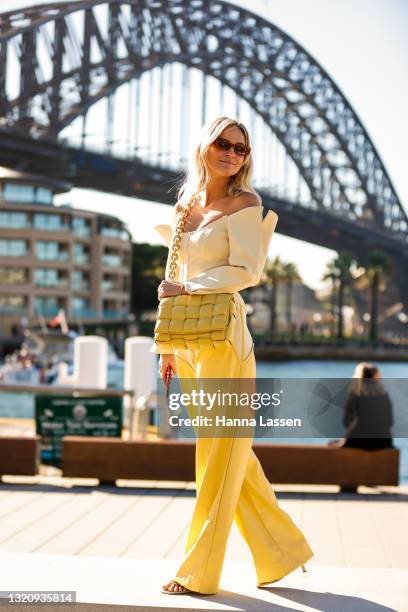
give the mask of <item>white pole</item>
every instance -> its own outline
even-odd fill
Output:
[[[157,382],[156,378],[157,374],[157,358],[156,354],[149,352],[153,342],[152,338],[145,336],[128,337],[125,342],[125,346],[124,357],[125,361],[124,376],[124,389],[131,390],[135,393],[132,403],[130,398],[126,396],[124,402],[125,407],[130,413],[129,421],[130,425],[129,437],[132,437],[133,408],[138,409],[137,418],[140,410],[140,416],[147,417],[146,403],[150,395],[156,391]],[[142,438],[145,436],[147,423],[143,422]]]
[[[107,339],[102,337],[94,336],[80,336],[75,338],[74,343],[74,358],[73,381],[74,386],[79,387],[84,387],[99,389],[107,389],[107,383],[108,345]]]

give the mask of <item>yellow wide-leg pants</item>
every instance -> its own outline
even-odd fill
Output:
[[[255,566],[258,585],[280,579],[309,560],[314,554],[305,537],[287,513],[280,508],[274,492],[252,448],[253,437],[220,437],[215,437],[196,437],[196,502],[185,548],[185,555],[176,573],[175,580],[190,590],[206,594],[215,594],[218,590],[229,534],[234,520],[251,551]],[[256,379],[256,366],[251,337],[247,328],[245,307],[239,304],[236,341],[232,344],[223,347],[199,349],[193,351],[175,350],[177,373],[183,391],[191,390],[191,380],[196,379]],[[183,388],[183,377],[186,381]]]

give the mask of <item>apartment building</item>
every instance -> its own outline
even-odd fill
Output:
[[[68,205],[54,206],[54,194],[70,191],[68,184],[18,172],[0,167],[0,332],[8,334],[11,325],[20,322],[24,317],[29,325],[38,323],[41,319],[47,321],[58,313],[61,308],[65,311],[67,320],[74,322],[99,321],[125,319],[129,313],[131,270],[131,236],[125,225],[114,216],[73,208]]]

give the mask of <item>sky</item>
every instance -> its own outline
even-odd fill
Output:
[[[406,113],[408,106],[408,81],[407,77],[408,39],[406,32],[408,21],[408,0],[235,0],[236,4],[263,15],[302,45],[327,72],[339,87],[358,115],[375,145],[404,207],[408,213],[408,181],[406,148],[408,141],[408,124]],[[59,196],[57,203],[69,202],[80,208],[115,214],[127,223],[135,242],[164,243],[153,228],[157,224],[170,222],[172,211],[168,206],[86,190],[75,189],[67,196]],[[279,255],[284,261],[291,261],[296,264],[305,283],[314,289],[322,286],[321,278],[327,262],[334,256],[335,252],[283,236],[277,231],[272,239],[269,256]],[[1,0],[0,10],[4,11],[42,3],[16,0]]]

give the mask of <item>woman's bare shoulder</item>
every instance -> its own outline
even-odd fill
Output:
[[[236,197],[234,202],[235,204],[236,210],[240,210],[244,208],[258,206],[262,206],[262,200],[260,196],[255,192],[246,191],[242,193]]]

